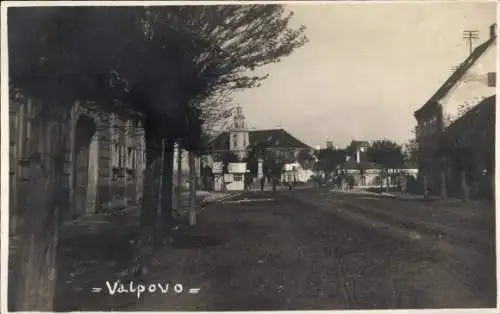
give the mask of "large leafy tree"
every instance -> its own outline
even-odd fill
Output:
[[[367,154],[369,161],[381,165],[381,187],[383,183],[382,178],[387,177],[389,169],[396,169],[402,165],[404,159],[404,155],[402,149],[400,145],[392,141],[386,140],[380,140],[373,142],[367,150]]]
[[[324,171],[326,174],[330,174],[336,171],[339,166],[346,161],[346,154],[345,150],[328,148],[326,149],[321,149],[316,152],[317,162],[317,166],[316,164],[317,169]]]
[[[235,163],[240,162],[240,159],[238,155],[231,151],[223,151],[225,152],[220,152],[215,155],[214,157],[214,161],[223,163],[223,172],[226,173],[228,172],[228,167],[229,163]]]
[[[147,8],[124,7],[120,8],[104,7],[9,8],[9,32],[10,78],[13,85],[27,95],[45,103],[40,118],[41,125],[48,125],[53,116],[67,121],[74,100],[89,100],[98,104],[97,111],[135,111],[140,113],[145,132],[147,151],[147,170],[144,176],[145,184],[142,208],[142,223],[149,232],[154,223],[159,196],[157,187],[160,181],[160,168],[164,168],[162,207],[164,227],[169,225],[171,210],[173,142],[181,139],[185,148],[194,152],[203,146],[202,133],[211,99],[236,89],[256,87],[267,75],[258,76],[251,73],[255,68],[279,61],[305,43],[304,28],[290,29],[289,24],[292,15],[279,5],[241,6],[174,6]],[[31,243],[25,243],[27,259],[34,269],[30,278],[23,278],[17,305],[18,309],[51,309],[53,294],[50,289],[40,289],[40,284],[50,287],[53,280],[50,275],[55,267],[53,260],[46,254],[55,250],[59,222],[52,217],[58,217],[61,207],[59,186],[64,182],[62,165],[56,166],[64,153],[64,140],[58,148],[54,148],[53,176],[42,174],[32,181],[34,191],[39,186],[42,208],[37,208],[38,215],[30,228],[26,228],[24,239],[36,239]],[[159,163],[162,150],[165,154],[163,165]]]
[[[244,160],[247,164],[247,168],[249,169],[252,176],[256,177],[258,173],[258,163],[261,159],[263,163],[263,172],[265,172],[264,166],[265,166],[267,170],[268,162],[271,156],[268,151],[268,147],[267,143],[258,142],[250,144],[247,148],[247,155]],[[264,160],[266,160],[265,165],[264,164]]]
[[[419,160],[419,151],[418,144],[416,140],[417,139],[411,139],[406,143],[404,144],[403,148],[404,156],[405,160],[414,162],[418,162]]]
[[[307,169],[311,169],[314,165],[316,159],[314,155],[311,151],[310,149],[303,149],[298,152],[297,159],[302,168]]]

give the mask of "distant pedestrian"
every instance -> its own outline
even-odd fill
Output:
[[[265,180],[265,176],[262,176],[260,180],[260,185],[261,191],[264,191]]]
[[[278,183],[278,179],[274,174],[272,177],[272,189],[274,194],[276,191],[276,190]]]
[[[253,180],[253,176],[252,178],[251,174],[247,174],[245,177],[245,181],[244,183],[245,185],[244,190],[246,191],[250,191],[251,187],[251,184]]]
[[[354,177],[351,175],[349,175],[347,179],[348,179],[347,181],[349,190],[352,190],[354,186]]]

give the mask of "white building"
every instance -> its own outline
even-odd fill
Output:
[[[232,127],[227,131],[220,134],[211,142],[210,149],[202,158],[204,163],[212,166],[214,190],[223,189],[224,184],[226,189],[230,190],[243,189],[246,175],[248,175],[246,164],[243,160],[247,155],[251,145],[265,147],[267,153],[273,154],[277,157],[280,157],[292,160],[296,159],[301,150],[313,151],[313,149],[283,129],[269,129],[259,130],[247,128],[244,115],[241,107],[237,107]],[[224,175],[215,173],[214,170],[220,171],[220,164],[213,161],[215,160],[220,162],[223,156],[229,152],[234,153],[237,160],[232,160],[228,163],[233,166],[228,167],[228,172]],[[263,162],[261,160],[258,165],[258,170],[255,179],[259,180],[262,176],[266,175],[264,172]],[[242,168],[244,164],[246,168]]]
[[[490,27],[490,39],[478,47],[474,53],[463,62],[464,72],[455,82],[449,82],[451,87],[444,96],[437,100],[442,107],[443,115],[443,128],[446,128],[463,115],[467,110],[472,108],[483,100],[495,94],[496,88],[496,70],[498,53],[496,48],[496,23]]]

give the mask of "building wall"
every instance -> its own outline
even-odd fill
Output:
[[[497,47],[495,41],[495,45],[490,45],[487,49],[473,65],[468,70],[461,79],[440,102],[443,112],[443,126],[446,128],[463,114],[465,109],[474,106],[484,99],[495,94],[495,85],[491,75],[496,72]]]
[[[143,129],[132,122],[132,117],[128,116],[122,116],[112,113],[105,117],[106,121],[98,131],[99,141],[99,155],[101,156],[99,160],[99,177],[98,210],[111,210],[115,208],[139,203],[142,195],[142,184],[143,172],[145,168],[145,143]]]
[[[69,149],[64,146],[69,145],[70,139],[66,135],[69,130],[67,123],[53,121],[47,122],[37,118],[42,108],[41,104],[30,99],[24,98],[18,98],[9,102],[9,127],[10,131],[9,146],[9,206],[11,227],[10,232],[15,233],[18,225],[24,216],[24,214],[34,205],[29,203],[29,194],[32,187],[30,181],[33,175],[30,171],[31,165],[31,161],[34,155],[41,154],[40,157],[47,161],[48,166],[56,160],[57,155],[62,154],[63,170],[63,183],[61,187],[61,192],[64,198],[68,196],[70,172],[71,171],[70,162]],[[62,150],[58,149],[54,154],[55,147],[62,147]],[[56,141],[62,141],[60,146]]]
[[[245,174],[239,174],[235,173],[233,174],[229,174],[231,175],[226,177],[231,179],[227,181],[226,182],[226,187],[227,191],[242,191],[244,190],[244,186]]]
[[[128,131],[121,122],[114,124],[115,118],[100,110],[89,110],[88,106],[75,102],[68,118],[57,122],[37,119],[37,112],[42,111],[45,105],[30,99],[11,101],[9,105],[10,135],[10,209],[14,216],[22,216],[24,208],[29,205],[24,202],[29,191],[29,158],[38,152],[50,156],[63,155],[63,198],[69,203],[64,213],[66,220],[76,215],[90,214],[105,210],[113,209],[119,203],[123,206],[140,201],[143,173],[145,161],[144,154],[144,139],[141,127]],[[56,149],[56,140],[61,140],[61,151]],[[122,122],[130,121],[130,117],[116,118]],[[55,130],[66,130],[58,134],[54,134]],[[122,136],[115,136],[118,132]],[[82,140],[82,133],[86,138]]]

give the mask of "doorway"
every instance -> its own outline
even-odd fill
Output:
[[[90,149],[90,145],[97,128],[93,118],[85,115],[80,115],[75,127],[75,136],[73,152],[74,152],[73,173],[74,173],[73,180],[73,213],[72,218],[76,218],[76,216],[81,216],[87,212],[87,201],[89,169]]]

